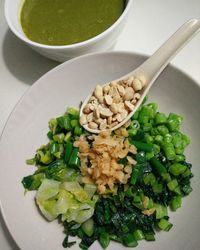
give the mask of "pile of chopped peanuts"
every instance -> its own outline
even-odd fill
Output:
[[[117,189],[117,184],[127,184],[132,172],[132,169],[137,162],[130,156],[126,156],[129,154],[127,153],[136,154],[136,147],[128,143],[128,133],[125,127],[119,128],[121,129],[116,130],[114,134],[111,134],[111,131],[103,131],[96,135],[92,135],[88,137],[82,135],[75,141],[74,146],[79,148],[79,155],[81,163],[82,183],[92,183],[97,185],[98,192],[102,194],[108,192],[108,191],[116,195]],[[124,158],[127,157],[127,164],[125,165],[119,163],[119,160]]]
[[[82,114],[80,118],[80,124],[88,126],[88,128],[93,129],[103,130],[110,129],[114,127],[124,120],[135,107],[135,105],[141,97],[141,90],[145,87],[146,83],[145,78],[139,78],[131,76],[127,80],[113,81],[102,86],[97,84],[94,91],[87,104],[83,107]]]

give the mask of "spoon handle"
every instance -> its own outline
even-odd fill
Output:
[[[134,75],[139,76],[143,76],[146,78],[147,84],[150,86],[146,87],[149,89],[151,85],[157,78],[167,65],[178,52],[187,44],[200,29],[200,19],[191,19],[180,27],[161,47],[134,72]]]

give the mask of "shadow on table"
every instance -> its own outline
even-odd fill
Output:
[[[12,237],[8,230],[6,225],[3,219],[1,211],[0,212],[0,227],[3,229],[1,230],[3,233],[3,235],[8,244],[12,250],[19,250],[19,249]]]
[[[2,54],[3,52],[3,58],[8,69],[11,73],[13,75],[18,79],[23,82],[30,85],[33,83],[40,77],[45,73],[54,67],[58,65],[58,62],[53,61],[46,58],[40,55],[36,52],[30,48],[16,37],[8,30],[5,35],[3,43]]]

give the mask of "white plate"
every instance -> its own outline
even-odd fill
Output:
[[[145,56],[122,52],[113,52],[108,53],[89,55],[72,60],[61,65],[49,72],[41,78],[30,88],[19,102],[9,118],[3,133],[0,144],[0,192],[2,212],[7,225],[13,237],[21,249],[38,250],[53,250],[62,249],[62,242],[64,238],[63,227],[56,222],[50,223],[46,222],[39,213],[34,203],[34,192],[29,192],[24,197],[24,192],[21,182],[22,177],[32,173],[34,168],[26,165],[24,160],[33,156],[36,148],[47,141],[46,134],[48,130],[48,121],[51,117],[55,117],[63,114],[67,106],[78,106],[79,102],[84,99],[95,85],[101,83],[117,78],[132,70],[142,62],[146,58]],[[157,102],[161,111],[168,112],[172,111],[183,115],[184,119],[184,123],[182,131],[190,135],[192,142],[187,150],[187,160],[193,163],[193,171],[195,175],[192,181],[192,186],[194,190],[189,197],[184,199],[182,207],[175,213],[170,213],[171,221],[174,225],[173,229],[167,233],[163,232],[156,234],[156,242],[141,242],[137,248],[139,250],[143,249],[150,250],[195,250],[200,249],[200,239],[199,235],[200,223],[200,188],[199,184],[200,174],[199,162],[200,162],[200,131],[199,127],[200,121],[200,89],[195,82],[183,73],[170,66],[165,71],[157,81],[150,92],[150,99]],[[116,243],[111,243],[108,249],[123,249],[122,246]],[[90,249],[100,249],[99,243],[95,243]],[[77,245],[71,249],[79,249]]]

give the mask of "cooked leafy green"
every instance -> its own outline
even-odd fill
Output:
[[[133,157],[136,163],[133,167],[130,179],[126,185],[119,185],[116,196],[106,191],[104,195],[96,196],[96,186],[92,184],[81,184],[81,177],[79,151],[73,145],[76,137],[82,134],[89,135],[79,124],[79,112],[73,108],[69,108],[64,115],[50,120],[49,125],[50,130],[48,133],[49,142],[38,149],[34,158],[27,160],[27,164],[35,164],[37,168],[34,174],[23,178],[22,183],[26,190],[38,190],[36,196],[36,201],[44,217],[50,221],[59,218],[63,223],[66,236],[63,242],[63,247],[70,247],[75,244],[75,241],[70,242],[69,237],[77,236],[81,239],[80,248],[86,250],[92,245],[94,241],[98,240],[102,248],[107,248],[111,241],[116,241],[128,247],[136,247],[140,240],[154,241],[156,228],[164,231],[168,231],[174,226],[169,220],[168,212],[169,206],[173,212],[181,207],[183,198],[192,191],[191,182],[193,175],[191,170],[192,165],[186,161],[184,153],[185,147],[191,142],[187,135],[181,133],[180,129],[183,118],[177,114],[171,113],[168,115],[157,111],[157,103],[150,103],[141,106],[133,116],[129,127],[127,128],[129,136],[129,143],[134,145],[137,149],[137,154],[134,155],[129,152],[128,157]],[[126,167],[129,158],[125,157],[118,162]]]

